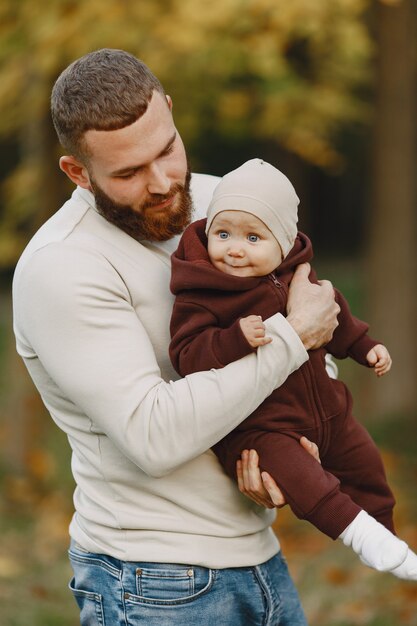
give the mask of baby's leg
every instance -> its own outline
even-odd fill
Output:
[[[364,511],[361,511],[346,529],[341,533],[340,537],[345,545],[351,546],[365,564],[377,570],[390,572],[399,578],[417,581],[417,555],[408,547],[406,543],[400,540],[382,525]]]
[[[394,534],[393,515],[394,497],[387,483],[384,469],[380,453],[368,432],[352,417],[350,416],[339,425],[337,420],[328,425],[332,428],[329,448],[323,459],[326,468],[337,476],[341,482],[341,490],[351,496],[354,501],[364,508],[340,535],[345,545],[351,546],[365,564],[380,571],[388,571],[400,578],[417,580],[417,556],[409,548],[405,542],[399,540]]]
[[[335,419],[330,421],[327,426],[331,428],[329,447],[322,458],[322,462],[326,469],[337,477],[340,481],[340,487],[342,491],[350,496],[352,500],[371,515],[389,530],[394,532],[393,511],[395,500],[392,492],[387,482],[385,471],[380,453],[371,437],[364,427],[351,416],[343,420]]]
[[[293,511],[299,518],[308,520],[320,530],[334,539],[341,538],[345,544],[351,546],[365,564],[378,570],[389,571],[401,578],[417,580],[417,557],[407,546],[381,524],[366,513],[348,494],[341,491],[339,481],[334,475],[327,471],[300,446],[298,434],[256,431],[234,431],[213,448],[228,474],[236,478],[235,465],[243,449],[256,449],[259,455],[261,469],[268,471],[280,487]]]
[[[299,443],[300,433],[289,433],[257,431],[239,431],[235,430],[213,448],[228,474],[236,479],[236,462],[243,449],[256,449],[260,459],[260,469],[268,472],[274,479],[284,494],[287,502],[297,517],[308,520],[320,530],[335,540],[358,514],[362,509],[348,495],[340,491],[338,479],[324,469]],[[312,440],[310,432],[305,434]]]

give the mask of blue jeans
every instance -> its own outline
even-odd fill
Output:
[[[104,555],[87,552],[72,542],[69,555],[74,574],[69,586],[80,608],[82,626],[166,626],[170,625],[199,626],[306,626],[306,621],[297,592],[290,577],[285,560],[278,554],[262,565],[216,570],[190,565],[137,562],[126,562]]]

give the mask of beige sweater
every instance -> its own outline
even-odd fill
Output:
[[[76,485],[74,497],[75,511],[70,527],[70,535],[87,550],[107,554],[125,560],[190,563],[219,568],[263,563],[280,549],[270,526],[276,513],[259,507],[238,492],[237,487],[223,472],[210,447],[246,417],[277,386],[308,357],[297,335],[280,314],[268,320],[268,331],[274,342],[221,370],[197,373],[178,381],[168,357],[169,323],[173,299],[169,290],[171,252],[176,248],[176,239],[161,244],[139,243],[106,221],[96,211],[92,194],[78,187],[68,202],[42,227],[28,245],[17,266],[13,286],[15,331],[18,351],[56,424],[67,434],[72,451],[72,469]],[[204,214],[217,178],[194,174],[192,185],[194,201],[198,208],[196,218]]]

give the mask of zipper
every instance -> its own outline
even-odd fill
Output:
[[[277,288],[281,288],[282,286],[282,285],[278,280],[274,273],[270,273],[268,276],[268,277],[274,284]]]

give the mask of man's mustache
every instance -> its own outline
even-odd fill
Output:
[[[152,194],[152,200],[146,201],[148,202],[143,203],[142,208],[143,209],[151,208],[160,204],[174,197],[178,192],[183,192],[184,186],[179,183],[175,183],[169,193],[165,194]]]

